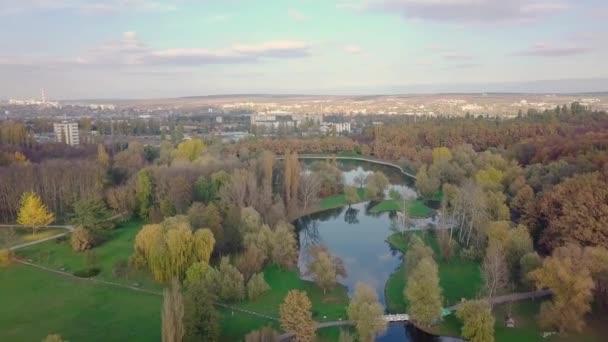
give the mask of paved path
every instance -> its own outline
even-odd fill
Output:
[[[365,157],[346,156],[332,155],[325,155],[305,154],[298,155],[298,159],[328,159],[349,160],[364,161],[379,164],[385,165],[396,168],[403,174],[416,180],[416,176],[412,174],[407,172],[400,166],[396,164],[389,162],[377,159]],[[276,159],[280,160],[284,159],[284,156],[277,156]]]

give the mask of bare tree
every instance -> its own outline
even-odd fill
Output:
[[[491,299],[497,294],[506,290],[509,285],[509,268],[506,259],[505,253],[499,244],[491,242],[488,246],[482,267],[482,272],[484,281],[484,285],[487,296]]]
[[[313,173],[309,173],[302,176],[300,182],[298,191],[299,195],[300,202],[302,206],[303,211],[306,212],[310,207],[316,205],[319,199],[318,196],[321,186],[321,181],[317,174]]]

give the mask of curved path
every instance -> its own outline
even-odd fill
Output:
[[[541,290],[522,293],[514,293],[495,297],[487,300],[493,305],[530,299],[543,298],[552,295],[551,290]],[[342,326],[350,326],[355,324],[355,322],[350,320],[342,320],[340,321],[335,321],[319,323],[317,329]],[[409,315],[405,314],[395,314],[391,315],[384,315],[383,319],[388,322],[396,322],[409,320]],[[287,332],[279,336],[279,341],[289,341],[294,335],[293,333]],[[458,304],[446,308],[444,309],[450,312],[457,310]]]
[[[349,160],[362,161],[380,164],[396,168],[403,174],[416,180],[416,176],[412,174],[407,172],[400,166],[394,163],[372,158],[366,157],[345,156],[335,155],[328,155],[304,154],[299,154],[298,157],[300,159],[323,159],[330,160],[328,159]],[[285,156],[277,156],[276,159],[279,160],[283,160]]]

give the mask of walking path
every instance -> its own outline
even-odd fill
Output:
[[[306,154],[297,155],[299,159],[325,159],[352,160],[370,162],[390,166],[396,168],[403,174],[416,180],[416,176],[412,174],[407,172],[400,166],[396,164],[389,162],[377,159],[366,157],[345,156],[335,155],[324,155]],[[283,160],[285,156],[277,156],[276,159],[279,160]]]

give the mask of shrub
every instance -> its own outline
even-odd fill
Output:
[[[89,278],[93,277],[97,275],[101,272],[101,269],[97,267],[92,267],[94,268],[89,268],[81,270],[75,271],[73,274],[74,276],[82,278]]]
[[[257,298],[266,292],[270,290],[269,285],[265,281],[263,273],[259,273],[253,275],[247,284],[247,288],[248,298],[252,300]]]
[[[128,261],[124,260],[120,260],[114,263],[112,272],[115,277],[120,278],[125,277],[128,275],[129,271],[129,265]]]
[[[81,252],[89,249],[94,246],[94,237],[92,233],[87,229],[82,227],[77,227],[73,232],[71,236],[71,245],[74,251]]]
[[[7,249],[1,249],[0,252],[0,266],[5,266],[10,265],[11,261],[12,263],[13,254],[11,250]]]

